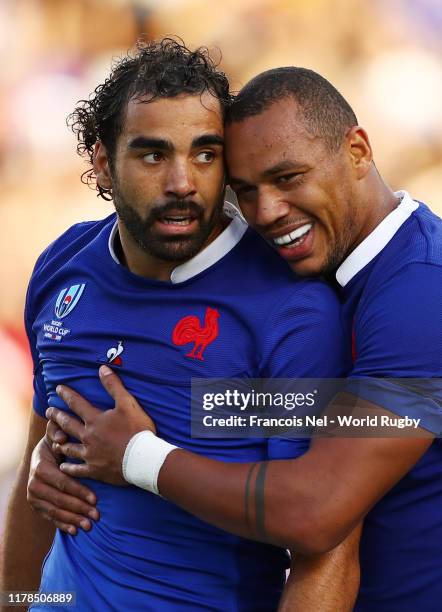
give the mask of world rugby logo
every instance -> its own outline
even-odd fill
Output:
[[[55,308],[55,314],[58,319],[61,319],[67,316],[74,309],[78,302],[85,288],[85,284],[77,284],[72,286],[68,289],[66,288],[61,290],[57,298]]]

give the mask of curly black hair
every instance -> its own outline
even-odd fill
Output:
[[[207,48],[201,47],[193,51],[187,48],[181,39],[165,38],[152,42],[138,41],[135,51],[116,61],[113,66],[109,77],[95,89],[88,100],[80,100],[74,111],[67,119],[67,123],[77,137],[77,153],[87,159],[91,166],[82,176],[82,181],[89,185],[95,184],[99,196],[111,201],[111,193],[96,183],[92,165],[94,146],[97,141],[102,142],[106,147],[111,167],[114,160],[117,139],[123,128],[125,110],[130,99],[149,96],[149,100],[174,97],[180,94],[200,95],[206,91],[218,98],[224,115],[231,102],[228,79],[211,57]]]

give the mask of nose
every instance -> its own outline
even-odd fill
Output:
[[[190,165],[184,160],[176,160],[175,163],[171,164],[169,171],[166,178],[165,190],[166,196],[173,196],[182,199],[194,195],[196,191],[192,169]]]
[[[271,190],[259,190],[257,200],[255,206],[254,225],[257,227],[266,227],[273,224],[280,219],[286,216],[289,212],[289,204],[282,200],[280,195]]]

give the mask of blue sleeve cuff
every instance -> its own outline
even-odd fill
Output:
[[[438,378],[419,379],[358,377],[348,379],[346,386],[346,391],[376,405],[384,408],[396,415],[420,420],[419,427],[423,428],[438,436],[442,436],[442,379]]]

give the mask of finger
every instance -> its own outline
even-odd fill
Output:
[[[94,522],[84,517],[73,515],[67,512],[56,509],[54,513],[53,521],[56,526],[59,526],[55,523],[58,523],[72,527],[76,530],[81,529],[84,531],[90,531]],[[71,533],[70,531],[67,532]]]
[[[80,515],[73,514],[56,508],[52,512],[52,520],[55,524],[56,521],[62,524],[67,525],[74,528],[75,530],[80,529],[84,531],[89,531],[93,525],[93,521]]]
[[[71,416],[64,411],[51,407],[46,410],[46,417],[54,422],[58,428],[60,428],[66,433],[80,440],[81,440],[85,430],[83,422],[76,418]]]
[[[89,504],[78,498],[62,492],[51,484],[48,485],[41,481],[34,479],[28,486],[27,498],[29,502],[33,507],[42,504],[48,504],[54,508],[81,516],[80,518],[90,518],[93,520],[99,520],[99,513],[97,509]]]
[[[83,460],[85,459],[86,449],[83,444],[71,443],[67,443],[62,445],[58,444],[55,444],[55,451],[59,454],[63,455],[67,457],[75,459]]]
[[[54,520],[53,523],[56,528],[63,532],[73,536],[77,535],[77,529],[75,526],[64,523],[57,521]]]
[[[53,522],[52,515],[54,511],[54,506],[51,504],[40,499],[34,500],[28,497],[28,501],[31,506],[31,508],[43,518],[48,521]]]
[[[51,420],[49,420],[46,427],[46,436],[50,443],[55,443],[62,444],[67,443],[68,437],[59,427],[56,423]]]
[[[60,464],[60,469],[63,473],[75,478],[94,478],[93,468],[85,463],[81,464],[65,463]]]
[[[57,385],[56,391],[59,397],[66,403],[70,410],[76,414],[86,423],[94,419],[101,411],[96,408],[78,393],[72,389],[64,385]]]
[[[115,401],[116,404],[120,403],[123,400],[129,398],[134,399],[132,395],[126,389],[120,379],[112,370],[112,369],[105,365],[104,365],[99,368],[99,374],[101,382],[104,387],[109,394]]]
[[[28,500],[31,504],[43,502],[49,504],[58,510],[67,514],[65,515],[57,514],[57,518],[69,523],[79,524],[80,520],[84,518],[95,520],[99,520],[99,513],[96,507],[91,506],[82,500],[68,494],[61,492],[52,486],[41,482],[32,487],[29,491]],[[74,517],[78,517],[76,521]]]
[[[85,502],[92,507],[96,505],[97,501],[96,495],[89,489],[74,479],[65,474],[56,466],[45,464],[44,469],[42,469],[43,465],[38,472],[38,478],[40,482],[45,484],[52,488],[55,488],[64,493]]]
[[[32,508],[41,516],[50,522],[55,524],[58,523],[66,526],[63,530],[72,534],[72,528],[76,531],[79,527],[85,531],[89,531],[93,525],[90,520],[82,516],[67,512],[56,507],[50,503],[42,500],[32,501],[31,504]]]
[[[57,460],[62,459],[63,459],[63,452],[62,454],[59,450],[59,445],[56,443],[52,443],[51,448],[52,451]]]

